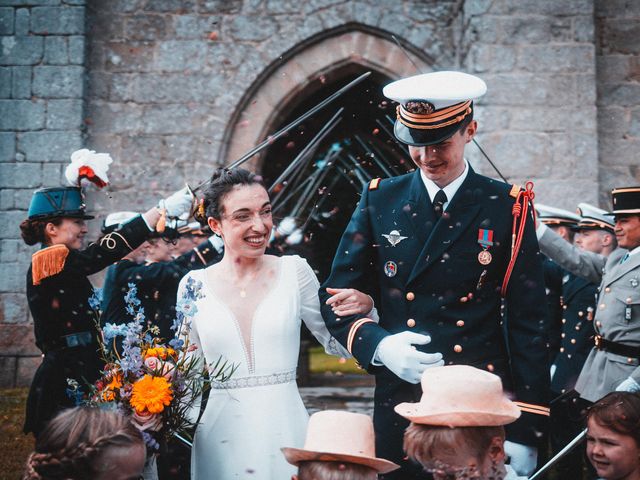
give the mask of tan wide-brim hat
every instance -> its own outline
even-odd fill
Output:
[[[310,418],[304,448],[285,448],[281,449],[287,461],[296,466],[305,461],[324,461],[352,463],[369,467],[383,474],[401,468],[393,462],[375,457],[375,440],[373,423],[370,417],[366,415],[342,411],[327,410],[315,413]]]
[[[421,377],[422,397],[419,403],[401,403],[395,407],[395,412],[414,423],[427,425],[452,427],[495,426],[506,425],[520,418],[521,412],[517,405],[506,397],[503,391],[501,379],[492,373],[466,365],[452,365],[426,369]]]

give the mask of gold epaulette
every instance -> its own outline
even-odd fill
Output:
[[[63,270],[69,250],[66,246],[61,244],[45,248],[36,252],[32,256],[32,277],[33,285],[39,285],[41,280],[57,274]]]
[[[375,178],[370,181],[369,187],[369,191],[378,189],[381,178]]]
[[[513,184],[510,191],[509,195],[514,198],[517,198],[518,194],[522,189],[521,185]]]

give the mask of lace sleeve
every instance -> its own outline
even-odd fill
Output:
[[[295,258],[297,272],[298,284],[300,292],[300,311],[302,319],[305,324],[317,340],[321,343],[328,354],[348,358],[352,356],[349,353],[335,338],[330,335],[320,312],[320,306],[318,294],[319,283],[315,274],[305,259],[295,255]]]

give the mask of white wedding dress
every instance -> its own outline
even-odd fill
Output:
[[[328,333],[319,310],[318,283],[316,276],[305,260],[297,256],[285,256],[277,259],[279,271],[270,290],[258,305],[252,318],[250,343],[244,340],[238,322],[223,298],[218,298],[207,281],[207,269],[192,271],[181,281],[178,299],[189,276],[202,284],[203,297],[196,301],[197,311],[192,319],[190,341],[198,345],[207,363],[215,362],[220,357],[240,365],[229,381],[216,385],[211,389],[207,405],[195,433],[191,464],[192,480],[230,480],[234,479],[279,480],[291,479],[297,468],[287,463],[281,451],[281,447],[303,448],[308,416],[296,385],[296,369],[300,344],[301,319],[330,354],[345,356],[349,354]]]

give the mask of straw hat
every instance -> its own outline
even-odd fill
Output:
[[[370,467],[380,473],[386,473],[401,468],[393,462],[375,457],[375,446],[373,422],[369,416],[350,412],[328,410],[315,413],[310,418],[304,448],[281,448],[289,463],[298,466],[300,462],[309,461],[331,461],[346,462]]]
[[[493,426],[505,425],[513,422],[520,417],[520,409],[504,395],[500,378],[492,373],[466,365],[453,365],[431,368],[424,371],[421,381],[423,394],[419,403],[401,403],[395,407],[396,413],[417,424],[454,427]]]

